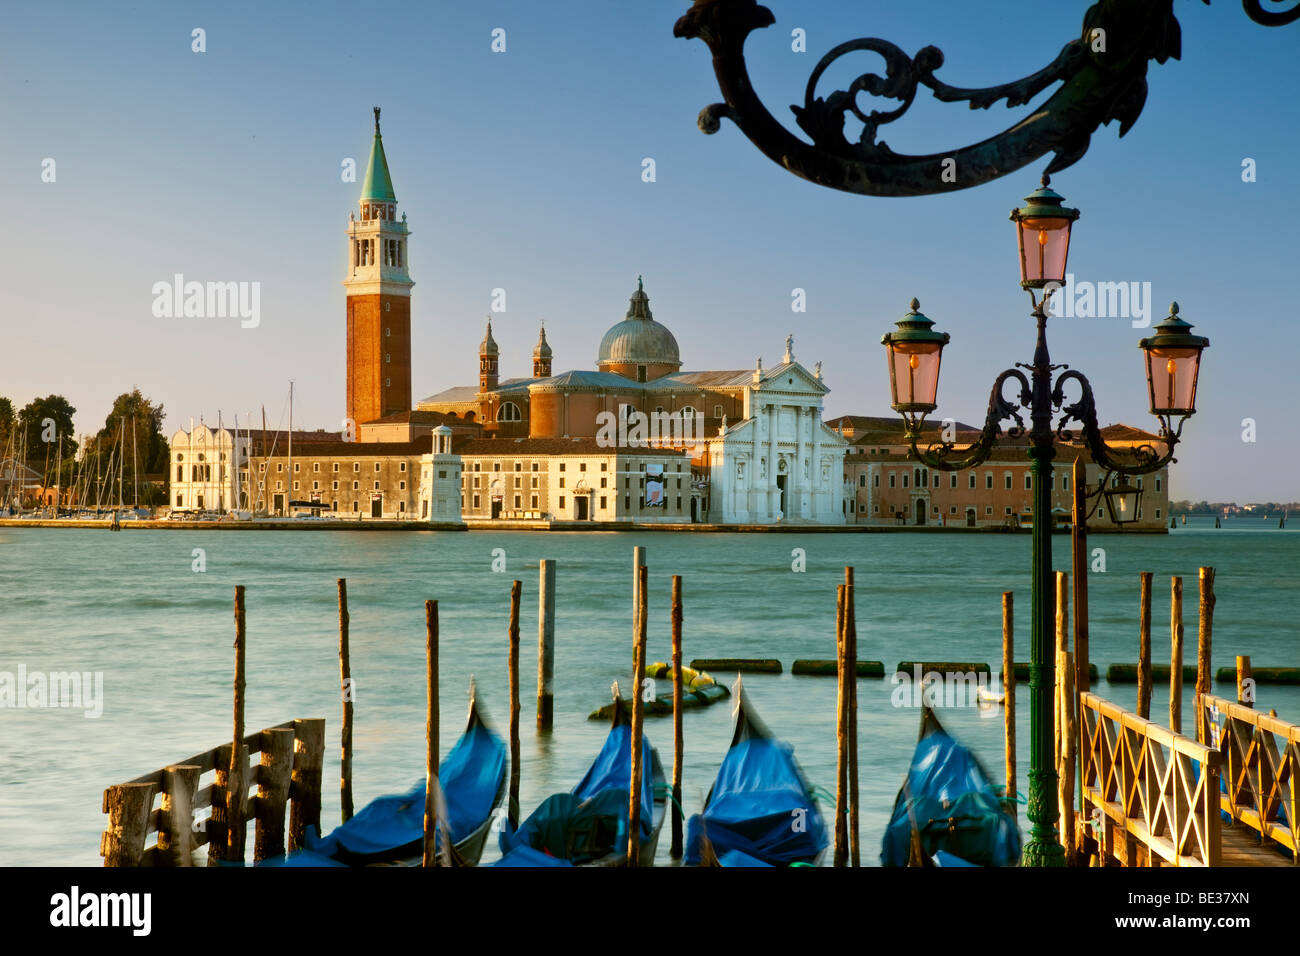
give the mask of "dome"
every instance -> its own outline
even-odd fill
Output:
[[[538,342],[533,351],[534,359],[551,358],[553,354],[552,349],[545,338],[544,324],[541,328]]]
[[[499,353],[499,349],[497,344],[492,335],[490,317],[489,317],[485,336],[480,345],[480,355],[495,355]]]
[[[609,329],[600,342],[597,365],[601,367],[614,364],[635,365],[667,365],[679,369],[681,364],[678,343],[669,329],[654,320],[648,304],[648,298],[639,279],[638,288],[632,296],[626,318]]]

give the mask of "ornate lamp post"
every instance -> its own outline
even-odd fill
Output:
[[[1081,437],[1096,464],[1123,477],[1157,471],[1172,461],[1184,420],[1194,412],[1195,391],[1201,353],[1209,344],[1208,339],[1190,334],[1190,325],[1178,318],[1176,302],[1155,335],[1139,343],[1145,353],[1152,412],[1160,418],[1162,451],[1149,443],[1125,450],[1111,449],[1100,435],[1091,385],[1082,373],[1068,369],[1053,377],[1064,366],[1052,364],[1046,340],[1049,295],[1064,279],[1072,223],[1079,217],[1044,180],[1041,188],[1026,198],[1026,206],[1012,212],[1019,242],[1022,286],[1029,291],[1038,330],[1033,362],[1002,371],[993,385],[985,424],[977,441],[963,449],[940,439],[923,450],[918,446],[924,415],[935,410],[941,352],[949,337],[933,330],[933,322],[917,311],[918,302],[882,340],[888,352],[893,408],[903,416],[912,457],[933,470],[956,471],[978,466],[992,455],[1003,421],[1014,420],[1007,437],[1029,436],[1033,494],[1031,650],[1030,677],[1031,743],[1028,814],[1033,828],[1022,858],[1026,865],[1061,865],[1064,854],[1056,833],[1056,774],[1052,751],[1053,624],[1052,619],[1051,492],[1056,439],[1067,439],[1066,427],[1072,419],[1080,424]],[[1126,523],[1135,517],[1140,490],[1124,484],[1103,491],[1116,523]],[[1005,398],[1004,388],[1011,379],[1021,385],[1017,403]],[[1066,405],[1065,388],[1070,381],[1078,385],[1079,399]],[[1028,430],[1020,410],[1030,413]],[[1054,425],[1052,419],[1058,409],[1062,416]]]

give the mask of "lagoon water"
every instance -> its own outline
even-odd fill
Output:
[[[439,600],[443,753],[461,732],[470,675],[499,733],[507,718],[506,635],[511,580],[522,579],[522,812],[578,781],[603,740],[607,724],[585,718],[608,699],[611,682],[630,685],[632,545],[646,545],[650,570],[649,661],[669,659],[669,576],[684,576],[684,657],[774,657],[788,673],[745,676],[748,697],[775,733],[791,743],[810,783],[834,791],[835,679],[790,676],[791,660],[834,657],[835,588],[847,563],[856,567],[859,656],[893,666],[902,659],[988,661],[997,672],[1001,652],[1000,593],[1015,591],[1017,660],[1028,660],[1029,536],[987,534],[822,534],[218,532],[0,528],[0,671],[103,671],[103,714],[94,720],[73,709],[0,709],[0,865],[99,865],[102,789],[213,746],[230,737],[234,584],[247,585],[247,727],[251,730],[296,717],[327,718],[323,829],[339,821],[339,719],[336,577],[348,578],[356,709],[354,779],[357,807],[380,794],[404,791],[423,777],[424,745],[424,599]],[[1166,535],[1093,535],[1088,545],[1104,550],[1105,570],[1090,574],[1091,657],[1100,667],[1137,658],[1138,571],[1154,571],[1153,657],[1167,662],[1169,577],[1183,575],[1188,663],[1195,663],[1197,567],[1217,567],[1213,662],[1218,669],[1247,652],[1256,666],[1300,666],[1300,535],[1277,530],[1277,519],[1235,519],[1216,531],[1212,519],[1196,519]],[[891,681],[863,679],[858,690],[863,864],[878,862],[880,841],[915,741],[919,712],[891,704]],[[699,811],[732,733],[731,708],[724,703],[685,713],[684,805],[688,815]],[[533,730],[538,562],[557,561],[555,732],[542,737]],[[1002,763],[1002,712],[971,703],[939,712],[949,731],[973,748],[999,783]],[[1257,704],[1300,722],[1300,688],[1263,686]],[[1018,686],[1020,791],[1027,790],[1028,687]],[[647,732],[671,772],[671,718],[648,718]],[[1136,687],[1101,681],[1098,692],[1131,709]],[[1067,569],[1068,538],[1054,539],[1055,566]],[[1168,699],[1157,686],[1152,715],[1166,720]],[[505,573],[493,572],[493,550],[504,549]],[[792,571],[794,549],[804,549],[806,571]],[[206,571],[193,571],[195,548],[205,551]],[[668,863],[668,829],[665,825],[658,861]],[[1185,687],[1184,723],[1191,713],[1191,685]],[[484,863],[500,855],[490,840]]]

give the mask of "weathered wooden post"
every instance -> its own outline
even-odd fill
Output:
[[[439,730],[439,678],[438,645],[439,631],[437,601],[426,600],[426,685],[427,689],[426,734],[426,794],[425,799],[422,867],[433,867],[438,865],[436,849],[436,828],[437,824],[436,795],[438,786]]]
[[[640,579],[640,568],[646,565],[646,548],[642,546],[634,546],[633,550],[634,566],[632,600],[632,608],[635,632],[637,615],[640,609],[639,597]]]
[[[295,737],[290,793],[289,852],[304,846],[306,829],[310,826],[320,827],[325,720],[320,718],[295,719],[293,728]]]
[[[1058,778],[1058,789],[1062,772],[1061,763],[1063,751],[1062,741],[1063,725],[1063,674],[1059,671],[1060,654],[1069,650],[1069,641],[1068,574],[1064,572],[1055,572],[1055,651],[1052,658],[1055,672],[1053,688],[1054,700],[1054,764]]]
[[[207,866],[218,866],[226,857],[228,845],[228,800],[231,754],[231,744],[224,744],[216,748],[214,756],[214,777],[210,789],[210,816],[206,823],[207,843]]]
[[[261,732],[255,820],[254,862],[283,856],[285,852],[285,829],[287,802],[290,795],[295,736],[292,728],[272,728]]]
[[[1237,701],[1245,706],[1253,708],[1255,698],[1251,664],[1251,659],[1249,655],[1238,655],[1236,659],[1236,679]]]
[[[1072,510],[1072,554],[1071,571],[1073,578],[1074,600],[1073,614],[1074,630],[1073,650],[1074,672],[1074,692],[1072,700],[1075,727],[1081,731],[1083,725],[1081,707],[1081,695],[1091,689],[1090,672],[1088,574],[1086,467],[1080,457],[1076,457],[1071,470]],[[1080,779],[1078,808],[1082,811],[1084,794],[1082,780],[1086,779],[1089,748],[1078,746]]]
[[[631,703],[629,817],[627,856],[627,867],[639,866],[641,805],[644,770],[642,756],[643,722],[642,686],[645,680],[648,606],[647,608],[647,568],[643,565],[638,567],[638,608],[636,618],[636,639],[634,645],[634,666],[633,693]]]
[[[519,617],[522,583],[515,579],[511,589],[508,641],[509,723],[510,776],[507,809],[507,818],[512,831],[518,826],[519,818],[520,755],[519,719],[520,715],[519,670],[519,652],[520,642]],[[539,725],[541,696],[539,691]]]
[[[192,852],[194,848],[193,817],[193,803],[201,773],[198,765],[170,765],[164,771],[161,810],[157,842],[158,850],[156,864],[160,866],[192,867]]]
[[[1075,727],[1074,660],[1069,648],[1069,574],[1059,571],[1056,576],[1056,616],[1057,638],[1056,668],[1058,760],[1058,798],[1060,822],[1060,841],[1065,850],[1067,864],[1073,865],[1075,853],[1075,832],[1074,779],[1076,748],[1074,739]]]
[[[108,787],[104,792],[103,810],[109,817],[109,822],[102,836],[100,853],[104,858],[106,867],[136,867],[141,865],[153,801],[157,788],[154,783],[130,783]]]
[[[1170,729],[1177,733],[1181,733],[1184,631],[1182,609],[1182,577],[1173,575],[1171,582],[1171,616],[1170,620],[1171,636],[1170,691],[1169,711],[1170,719]]]
[[[673,575],[671,597],[671,626],[672,654],[674,757],[672,787],[672,837],[670,854],[673,859],[680,859],[683,853],[682,778],[684,751],[682,704],[683,692],[682,659],[682,630],[683,616],[682,593],[682,579],[680,575]]]
[[[339,653],[342,709],[340,799],[342,822],[346,823],[354,814],[352,779],[353,691],[350,669],[349,629],[350,617],[348,609],[346,579],[340,577],[337,581],[339,610]]]
[[[1137,712],[1140,717],[1150,720],[1150,712],[1153,684],[1151,657],[1152,572],[1140,572],[1139,657],[1137,679]]]
[[[1017,797],[1015,699],[1016,681],[1014,659],[1013,591],[1003,591],[1002,597],[1003,659],[1002,663],[1004,700],[1005,769],[1006,785],[1004,804],[1014,819],[1017,815],[1018,802]]]
[[[837,665],[837,713],[836,718],[837,770],[833,866],[846,867],[848,858],[847,793],[847,706],[846,655],[845,651],[847,606],[845,585],[838,585],[837,590],[837,638],[836,643]]]
[[[235,590],[236,664],[234,682],[234,731],[227,794],[227,824],[228,846],[225,860],[242,863],[245,859],[246,831],[244,812],[248,788],[247,776],[248,754],[245,743],[244,718],[246,628],[245,623],[245,587],[239,584]]]
[[[1214,567],[1200,567],[1199,573],[1198,639],[1197,652],[1197,676],[1195,700],[1195,723],[1197,740],[1208,747],[1210,740],[1207,718],[1203,704],[1203,697],[1212,691],[1212,673],[1211,666],[1213,609],[1216,601],[1213,588],[1215,572]]]
[[[538,664],[537,725],[538,730],[551,730],[553,726],[555,612],[555,561],[543,559],[540,563],[539,574]]]
[[[849,835],[850,865],[857,868],[860,864],[858,795],[859,785],[857,762],[857,640],[855,610],[854,572],[852,566],[845,566],[845,644],[848,739],[847,740],[848,758],[847,762],[849,811],[848,831]]]

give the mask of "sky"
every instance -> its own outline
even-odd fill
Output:
[[[827,414],[891,415],[882,336],[915,298],[952,341],[943,361],[938,415],[979,423],[997,372],[1032,357],[1033,331],[1007,214],[1036,186],[1046,158],[997,181],[946,195],[906,199],[865,197],[814,186],[771,163],[728,121],[711,137],[696,128],[697,111],[720,98],[706,45],[671,35],[688,0],[431,3],[63,3],[8,5],[0,38],[0,176],[7,185],[8,227],[0,232],[0,393],[20,407],[38,395],[62,393],[76,406],[78,432],[98,430],[115,396],[136,386],[167,410],[166,430],[251,412],[283,425],[289,380],[295,387],[294,427],[338,427],[344,414],[346,228],[361,188],[341,174],[348,158],[364,169],[377,104],[396,195],[410,227],[414,399],[477,380],[477,346],[495,289],[506,290],[506,310],[492,317],[504,377],[526,375],[542,319],[559,370],[594,368],[600,335],[623,316],[641,274],[656,318],[676,333],[685,369],[732,369],[779,362],[789,333],[799,362],[824,362]],[[1184,57],[1150,68],[1147,104],[1132,131],[1100,127],[1084,157],[1052,182],[1080,210],[1069,261],[1077,282],[1150,282],[1152,325],[1173,301],[1211,344],[1203,364],[1197,412],[1185,425],[1170,497],[1246,502],[1299,499],[1294,366],[1295,296],[1300,25],[1271,29],[1252,23],[1234,0],[1176,0]],[[935,44],[947,58],[938,78],[965,88],[1003,83],[1041,69],[1082,27],[1085,0],[769,1],[777,23],[748,39],[749,75],[771,113],[797,131],[790,113],[820,55],[844,40],[876,35],[912,52]],[[1048,325],[1053,357],[1090,376],[1103,420],[1153,428],[1132,320],[1073,316]],[[1024,118],[1027,108],[972,111],[922,93],[910,111],[881,135],[898,152],[935,153],[973,144]],[[153,287],[180,272],[187,280],[259,282],[261,319],[155,317]],[[835,65],[818,88],[823,96],[884,63],[862,52]],[[806,31],[806,53],[791,49],[794,28]],[[806,312],[792,312],[792,290],[804,289]],[[1243,181],[1243,160],[1254,160],[1255,182]],[[495,29],[504,30],[505,52],[492,51]],[[194,52],[193,29],[204,30],[205,51]]]

